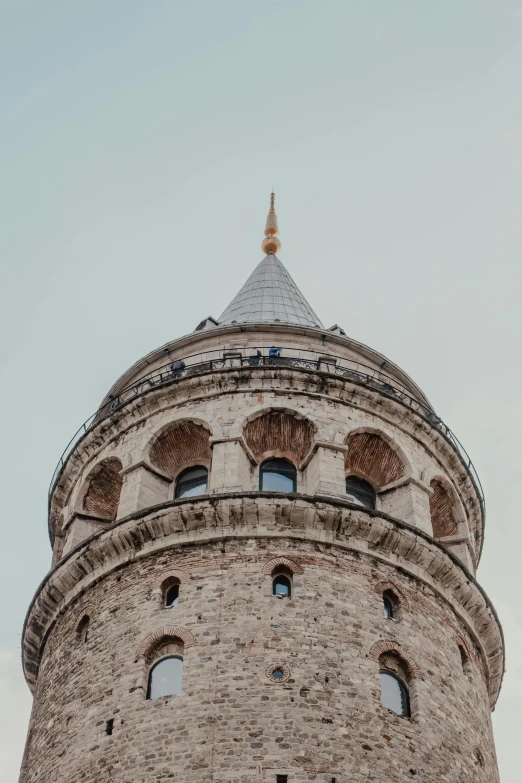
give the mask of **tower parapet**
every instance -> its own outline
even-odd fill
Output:
[[[269,245],[266,256],[219,320],[206,319],[194,333],[164,346],[135,365],[115,385],[57,470],[50,492],[50,531],[53,544],[53,567],[35,595],[24,628],[24,667],[35,701],[21,780],[86,781],[273,781],[366,781],[370,764],[377,779],[391,783],[412,779],[440,781],[498,781],[489,713],[497,697],[503,673],[503,635],[492,605],[474,577],[483,540],[484,506],[480,484],[460,446],[414,381],[385,357],[345,336],[339,328],[325,329]],[[265,241],[277,239],[278,227],[272,198]]]

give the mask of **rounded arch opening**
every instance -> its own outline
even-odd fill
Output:
[[[381,488],[403,477],[406,473],[405,463],[399,454],[399,449],[393,448],[383,434],[370,431],[356,431],[348,434],[345,442],[348,447],[345,458],[345,472],[347,476],[363,479],[379,490]]]
[[[182,689],[183,667],[183,656],[179,654],[167,656],[153,664],[149,672],[147,691],[146,699],[151,700],[180,693]]]
[[[279,598],[292,598],[293,576],[291,569],[284,565],[280,565],[273,570],[272,575],[272,594]]]
[[[409,718],[411,716],[409,692],[408,688],[401,678],[393,672],[387,669],[381,669],[380,674],[381,696],[381,702],[382,706],[390,710],[401,717]]]
[[[173,481],[184,469],[192,466],[203,467],[208,471],[211,459],[210,438],[209,430],[202,425],[190,420],[182,420],[173,422],[165,427],[154,438],[149,446],[149,457],[151,464],[160,470]]]
[[[261,461],[266,455],[276,455],[288,458],[299,465],[311,449],[316,431],[315,425],[308,419],[303,417],[295,412],[284,409],[269,409],[264,411],[247,421],[243,428],[243,435],[246,443],[257,461]]]
[[[283,458],[269,458],[260,465],[259,474],[259,487],[260,491],[291,493],[296,492],[297,486],[297,471],[295,465],[288,460]]]
[[[88,476],[86,482],[87,486],[83,497],[82,508],[87,514],[112,521],[116,520],[123,481],[121,474],[122,464],[118,458],[112,457],[104,460],[94,467]]]
[[[193,497],[204,493],[208,487],[208,469],[204,466],[200,465],[196,465],[187,468],[178,475],[175,482],[175,489],[174,496],[176,499]]]
[[[432,493],[429,498],[430,513],[434,538],[441,538],[458,534],[458,526],[454,510],[454,501],[450,491],[441,480],[436,478],[430,482],[430,486]]]
[[[76,638],[78,646],[82,646],[86,644],[89,637],[89,633],[90,619],[89,615],[85,614],[81,619],[77,626],[76,633]]]
[[[358,477],[358,476],[351,475],[346,477],[345,482],[346,492],[350,500],[356,504],[366,508],[375,509],[376,505],[376,492],[373,486],[367,481]]]

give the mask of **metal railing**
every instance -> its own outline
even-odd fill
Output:
[[[254,348],[205,352],[205,358],[211,353],[218,353],[217,358],[207,358],[203,361],[188,361],[201,357],[201,353],[185,357],[179,367],[172,360],[139,378],[112,396],[93,414],[83,424],[74,435],[61,456],[51,480],[49,491],[50,497],[68,457],[76,445],[95,425],[112,416],[125,405],[150,390],[187,378],[215,371],[246,368],[285,367],[323,372],[364,385],[404,404],[425,419],[442,433],[456,450],[475,483],[484,511],[485,499],[481,483],[475,468],[463,445],[426,402],[415,396],[397,380],[380,371],[357,362],[336,357],[326,357],[316,352],[301,349],[281,348],[282,357],[267,356],[268,348]],[[296,354],[312,354],[314,357],[290,356],[292,352]],[[256,353],[245,356],[245,350]]]

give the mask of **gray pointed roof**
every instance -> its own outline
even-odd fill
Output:
[[[279,259],[274,255],[267,255],[258,265],[240,290],[218,320],[220,325],[229,324],[235,321],[239,323],[252,322],[282,322],[314,327],[324,328],[322,324]]]

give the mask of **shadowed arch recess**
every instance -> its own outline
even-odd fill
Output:
[[[358,432],[347,437],[346,442],[348,448],[345,459],[345,467],[346,475],[356,475],[369,480],[375,486],[379,488],[399,479],[405,474],[405,468],[398,455],[380,435],[369,432]]]
[[[191,421],[175,422],[162,432],[150,448],[150,460],[153,465],[161,470],[173,480],[181,469],[186,466],[200,464],[208,468],[210,464],[211,454],[208,429]]]
[[[311,449],[315,433],[315,426],[307,419],[301,418],[286,410],[270,410],[246,423],[244,430],[244,439],[257,460],[261,459],[265,454],[292,455],[297,462],[301,462]]]
[[[83,510],[89,514],[113,521],[116,519],[123,480],[120,474],[123,465],[118,458],[109,458],[104,460],[95,467],[88,476],[88,487],[83,500]]]
[[[433,537],[438,538],[454,535],[458,533],[457,523],[454,515],[452,498],[449,492],[444,486],[441,481],[435,479],[431,481],[430,486],[433,491],[429,499],[430,512],[433,530]]]

